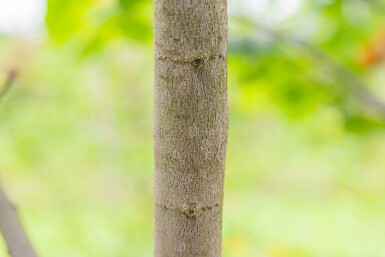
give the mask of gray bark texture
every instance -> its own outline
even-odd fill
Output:
[[[155,34],[155,74],[154,107],[155,200],[154,257],[221,257],[221,234],[225,157],[228,129],[227,90],[227,0],[154,0]]]
[[[38,257],[34,250],[27,236],[17,215],[15,207],[11,203],[6,196],[0,184],[0,230],[3,236],[9,252],[10,256],[15,257]]]

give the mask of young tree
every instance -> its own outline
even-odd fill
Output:
[[[154,108],[155,188],[155,257],[221,257],[221,232],[224,172],[228,125],[227,96],[227,0],[154,0],[155,24],[155,75]]]

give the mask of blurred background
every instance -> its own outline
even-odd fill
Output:
[[[385,1],[378,0],[229,0],[229,86],[230,130],[228,145],[223,233],[223,257],[385,257],[385,61]],[[0,86],[5,80],[10,69],[19,71],[16,81],[0,103],[0,178],[9,196],[18,207],[20,215],[37,250],[42,257],[127,256],[152,257],[152,182],[153,176],[152,113],[153,61],[152,1],[146,0],[0,0]],[[4,244],[0,238],[0,256],[7,256]]]

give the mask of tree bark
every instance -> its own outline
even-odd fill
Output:
[[[155,257],[221,257],[221,234],[224,172],[228,125],[227,96],[227,0],[154,0],[155,22],[155,74],[154,107],[155,200],[155,210],[154,247]]]
[[[11,203],[7,198],[0,184],[0,230],[5,240],[10,256],[15,257],[38,257],[34,250],[18,218],[15,207]]]

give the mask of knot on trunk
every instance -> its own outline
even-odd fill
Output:
[[[205,62],[205,59],[203,58],[197,58],[193,60],[192,59],[191,63],[194,67],[198,67],[196,68],[202,67]]]
[[[182,209],[183,214],[188,218],[195,218],[200,214],[202,210],[202,206],[199,204],[193,203],[189,203],[191,204],[183,204]]]
[[[226,59],[224,55],[215,53],[210,51],[204,51],[200,50],[195,53],[191,55],[183,56],[174,56],[170,55],[158,54],[156,55],[158,60],[163,60],[170,61],[178,63],[190,64],[196,68],[200,68],[207,64],[211,61],[215,59]]]
[[[195,67],[198,68],[200,68],[210,60],[215,58],[215,55],[209,51],[204,51],[200,50],[200,51],[193,55],[188,58],[190,63]]]

